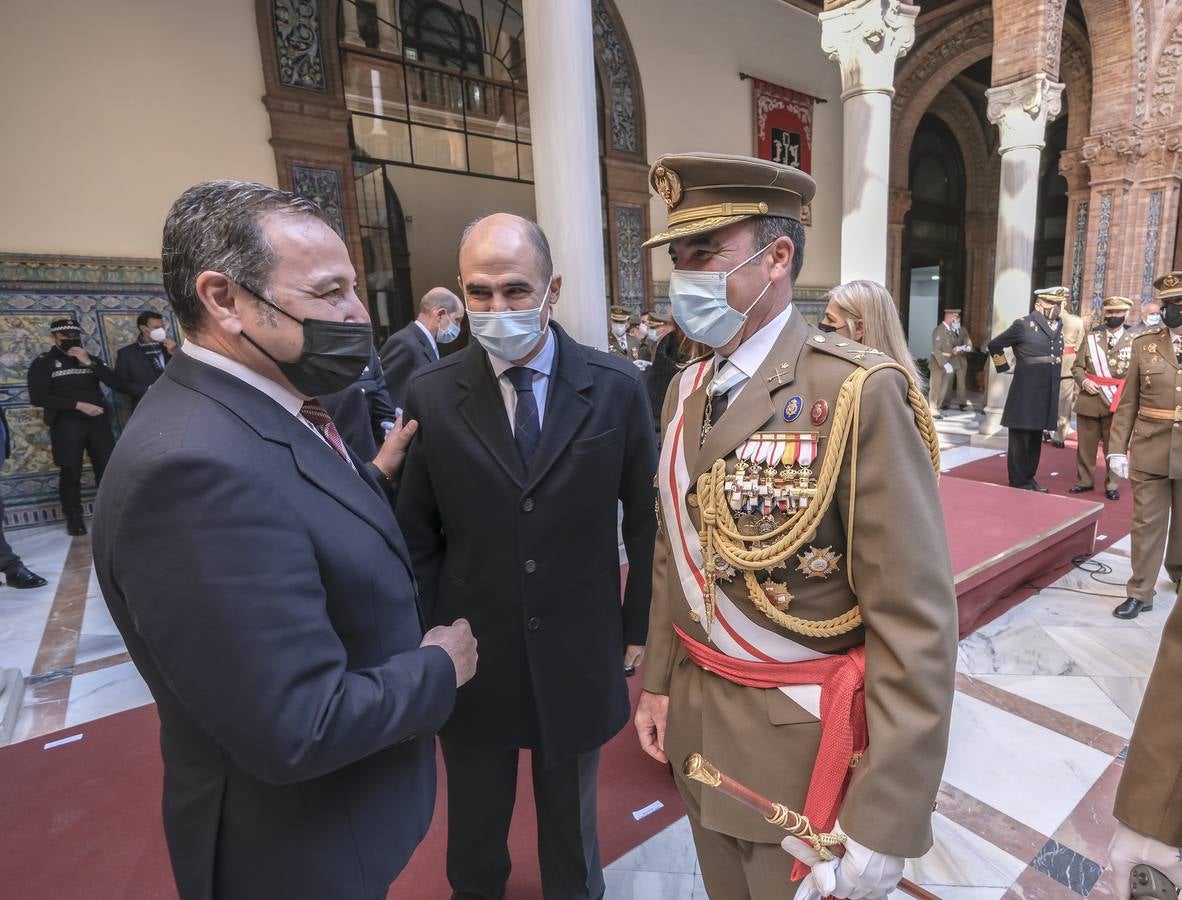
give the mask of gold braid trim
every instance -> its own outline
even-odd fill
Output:
[[[811,844],[823,861],[834,859],[834,855],[829,848],[846,842],[847,837],[841,833],[815,832],[808,818],[787,808],[783,804],[775,803],[773,816],[767,818],[769,824],[782,828],[794,837]]]
[[[781,567],[807,542],[814,538],[818,525],[831,504],[851,435],[856,435],[851,450],[849,518],[847,526],[847,546],[853,546],[855,494],[857,479],[857,436],[863,387],[869,375],[882,369],[897,369],[907,378],[909,402],[920,434],[929,450],[931,462],[938,480],[940,468],[939,439],[926,401],[903,368],[894,362],[885,362],[868,369],[857,368],[841,385],[835,408],[829,443],[820,467],[815,494],[808,506],[796,512],[772,531],[759,535],[745,535],[738,532],[725,497],[726,461],[717,459],[709,471],[698,477],[697,488],[701,517],[700,539],[708,574],[705,596],[707,627],[713,619],[714,595],[718,573],[713,561],[718,557],[725,566],[743,573],[750,601],[771,621],[791,632],[814,638],[834,637],[849,632],[861,624],[860,608],[856,605],[840,616],[815,622],[790,615],[774,607],[753,573]],[[850,586],[854,590],[851,566],[846,565]],[[747,547],[758,542],[764,546]]]

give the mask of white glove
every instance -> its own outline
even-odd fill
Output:
[[[1130,873],[1133,866],[1144,863],[1158,870],[1177,885],[1182,884],[1182,849],[1169,846],[1157,840],[1140,834],[1118,821],[1115,832],[1109,847],[1109,854],[1114,886],[1114,895],[1120,900],[1127,900],[1130,896]]]
[[[796,848],[803,846],[816,862],[802,856],[796,856],[813,867],[811,873],[803,879],[795,895],[795,900],[820,900],[825,897],[841,898],[845,900],[877,900],[884,897],[897,886],[903,875],[905,859],[876,852],[848,837],[845,845],[845,855],[841,858],[822,863],[810,846],[790,836],[782,841],[782,847],[791,854],[797,855]],[[840,833],[841,829],[839,822],[834,830]]]
[[[943,367],[948,374],[952,374],[954,371],[954,366],[950,363],[945,363]]]
[[[1108,470],[1121,479],[1129,479],[1129,468],[1127,455],[1123,454],[1112,454],[1107,457]]]

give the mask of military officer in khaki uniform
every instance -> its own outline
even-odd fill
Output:
[[[640,341],[637,337],[628,333],[633,318],[627,309],[619,306],[612,306],[609,311],[609,320],[608,351],[613,354],[618,355],[633,361],[639,358]]]
[[[1133,866],[1146,863],[1171,879],[1175,886],[1182,884],[1182,708],[1182,603],[1174,608],[1165,625],[1156,661],[1148,683],[1129,747],[1127,759],[1116,796],[1114,814],[1118,822],[1109,850],[1117,897],[1124,900],[1130,896],[1129,873]]]
[[[1113,611],[1116,617],[1128,619],[1151,610],[1167,537],[1171,547],[1182,547],[1182,272],[1173,272],[1154,281],[1162,306],[1162,325],[1148,328],[1134,338],[1123,391],[1112,422],[1107,466],[1119,477],[1132,480],[1134,500],[1132,531],[1132,576],[1127,586],[1127,600]],[[1175,582],[1182,566],[1175,562],[1166,566]]]
[[[686,756],[699,751],[725,773],[808,817],[818,833],[838,828],[851,839],[837,872],[837,897],[882,898],[899,880],[905,858],[923,855],[932,844],[931,815],[947,748],[956,649],[957,615],[946,537],[937,509],[938,444],[926,400],[900,368],[875,349],[812,328],[792,305],[793,285],[804,258],[801,206],[814,197],[814,180],[795,168],[742,156],[690,153],[659,158],[649,177],[669,209],[668,230],[649,239],[646,246],[667,245],[674,264],[669,291],[673,316],[687,336],[713,349],[674,377],[663,404],[663,449],[658,474],[660,520],[644,681],[635,719],[642,746],[655,760],[672,762],[688,810],[707,891],[718,900],[790,898],[792,877],[817,878],[780,848],[784,832],[734,801],[679,773]],[[817,684],[858,686],[864,676],[864,694],[818,692]]]
[[[1094,473],[1098,446],[1102,443],[1107,454],[1112,416],[1132,354],[1133,336],[1124,325],[1133,301],[1123,297],[1114,296],[1106,299],[1103,304],[1104,326],[1089,333],[1074,357],[1073,375],[1080,389],[1075,406],[1078,438],[1077,481],[1070,493],[1090,492],[1095,489]],[[1108,469],[1105,485],[1108,499],[1119,500],[1119,478]]]
[[[1061,332],[1063,340],[1063,350],[1060,366],[1058,409],[1056,427],[1052,439],[1052,444],[1061,450],[1065,445],[1065,440],[1070,424],[1070,420],[1077,393],[1077,385],[1073,372],[1075,358],[1086,336],[1088,328],[1082,317],[1070,312],[1064,303],[1060,316]]]
[[[962,327],[959,309],[946,309],[942,322],[937,325],[932,334],[932,349],[929,359],[929,408],[934,418],[941,418],[941,411],[948,406],[948,393],[954,379],[959,409],[964,410],[968,407],[967,390],[967,377],[968,363],[966,354],[972,349],[968,332]]]

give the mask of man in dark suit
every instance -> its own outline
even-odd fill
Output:
[[[428,828],[435,795],[434,733],[450,714],[457,690],[475,671],[475,646],[466,622],[422,633],[410,561],[387,494],[410,436],[399,430],[370,464],[348,452],[316,397],[354,382],[366,362],[372,335],[345,246],[314,203],[262,185],[216,181],[190,188],[175,203],[164,226],[163,279],[178,321],[190,337],[123,432],[96,504],[94,559],[103,595],[133,660],[158,704],[164,765],[162,818],[181,900],[382,898]]]
[[[400,486],[397,512],[412,553],[428,623],[461,614],[470,620],[481,649],[481,667],[441,734],[449,797],[447,868],[454,898],[501,898],[511,868],[507,845],[520,748],[530,748],[545,900],[603,897],[604,886],[596,830],[596,780],[599,748],[625,724],[630,713],[624,666],[637,664],[646,638],[655,527],[653,481],[657,452],[641,373],[631,362],[578,344],[550,319],[563,282],[554,272],[545,236],[535,223],[500,213],[470,225],[461,242],[460,271],[474,344],[411,379],[406,412],[420,423]],[[623,537],[630,565],[622,606],[617,531],[618,500],[623,504]]]
[[[3,533],[4,499],[0,492],[0,572],[4,573],[6,586],[18,589],[31,589],[45,586],[47,581],[27,568],[8,542]],[[0,407],[0,469],[12,454],[12,444],[11,435],[3,407]]]
[[[437,287],[428,291],[421,299],[416,319],[390,336],[381,349],[380,358],[387,389],[396,408],[405,407],[408,386],[412,375],[440,358],[438,345],[452,342],[459,336],[465,310],[458,297],[446,288]]]
[[[115,371],[124,385],[120,391],[130,396],[133,411],[139,401],[160,376],[176,351],[178,345],[167,334],[163,317],[153,310],[146,310],[137,316],[137,327],[139,334],[137,341],[123,347],[117,352]]]

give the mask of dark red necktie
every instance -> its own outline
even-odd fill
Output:
[[[333,449],[355,470],[355,467],[346,450],[342,439],[330,415],[318,400],[313,399],[305,402],[300,411],[302,416],[311,423]]]

